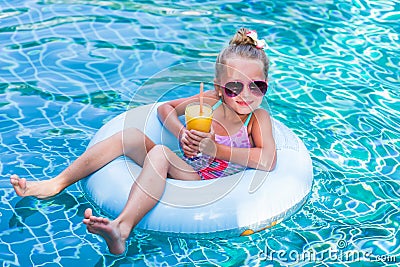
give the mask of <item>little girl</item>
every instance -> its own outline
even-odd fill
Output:
[[[257,32],[242,28],[234,36],[227,47],[217,56],[214,84],[215,90],[204,92],[204,102],[214,107],[212,129],[208,134],[193,130],[188,131],[178,118],[184,111],[187,104],[198,101],[199,96],[174,100],[161,105],[158,109],[158,115],[164,124],[179,140],[185,157],[182,159],[168,148],[162,145],[157,145],[138,129],[130,128],[117,133],[87,150],[59,175],[52,179],[41,181],[28,181],[15,175],[10,176],[10,181],[19,196],[34,196],[38,198],[45,198],[55,195],[65,188],[96,171],[114,159],[122,155],[129,157],[142,167],[142,171],[131,188],[128,200],[121,214],[114,220],[93,216],[91,209],[86,209],[83,220],[89,232],[103,236],[111,253],[120,254],[125,251],[125,242],[132,230],[138,223],[158,202],[164,191],[167,177],[183,180],[194,180],[218,178],[225,175],[239,166],[269,171],[274,168],[276,160],[275,143],[272,134],[271,120],[266,110],[258,108],[268,88],[267,82],[269,63],[263,48],[265,43],[257,39]],[[195,172],[190,159],[200,153],[214,159],[211,164],[222,166],[218,171],[206,165]]]

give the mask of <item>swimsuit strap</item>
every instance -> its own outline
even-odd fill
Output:
[[[252,111],[248,116],[246,120],[243,125],[246,127],[247,127],[249,123],[253,113]]]
[[[212,108],[213,112],[215,110],[223,103],[221,99],[219,99],[219,101],[214,104]]]
[[[212,108],[213,111],[217,109],[223,102],[222,103],[222,99],[218,99],[220,100],[214,104]],[[246,126],[247,127],[251,118],[252,114],[252,111],[248,116],[245,122],[244,121],[244,126]]]

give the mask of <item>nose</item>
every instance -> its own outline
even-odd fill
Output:
[[[244,99],[248,99],[251,93],[250,90],[249,86],[245,85],[241,94],[242,98]]]

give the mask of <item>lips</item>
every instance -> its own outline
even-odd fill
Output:
[[[236,103],[240,106],[246,107],[251,105],[253,102],[252,101],[248,102],[244,101],[236,101]]]

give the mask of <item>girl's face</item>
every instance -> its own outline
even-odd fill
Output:
[[[236,58],[228,59],[225,67],[225,71],[220,78],[219,83],[216,87],[217,92],[222,96],[224,103],[228,105],[232,109],[239,114],[248,114],[255,110],[262,103],[263,95],[258,92],[252,92],[249,87],[249,83],[256,81],[263,81],[267,82],[263,70],[263,65],[261,61],[254,59],[247,59],[238,57]],[[237,95],[227,94],[224,87],[229,82],[240,82],[244,85],[242,91]]]

